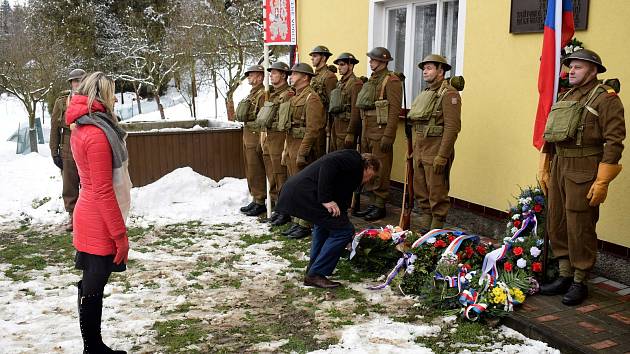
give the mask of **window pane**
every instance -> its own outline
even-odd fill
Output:
[[[423,89],[426,85],[422,79],[422,72],[415,66],[427,55],[435,52],[435,40],[436,20],[437,4],[429,4],[427,5],[420,5],[415,7],[416,14],[415,23],[414,62],[412,97],[415,97],[421,89]]]
[[[393,64],[394,65],[389,68],[395,71],[400,72],[404,72],[405,45],[406,29],[406,8],[400,8],[398,9],[392,9],[388,11],[387,47],[394,59]]]
[[[444,3],[444,8],[442,22],[442,36],[441,43],[442,53],[447,59],[452,68],[452,72],[446,74],[447,77],[455,74],[456,61],[458,22],[458,0]]]

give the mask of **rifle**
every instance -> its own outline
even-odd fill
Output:
[[[411,214],[413,207],[415,198],[413,188],[414,173],[413,156],[413,138],[412,127],[409,121],[406,103],[406,99],[405,78],[404,74],[400,73],[397,75],[401,78],[403,90],[403,101],[405,128],[405,134],[407,142],[406,167],[401,210],[399,225],[403,230],[408,230],[411,225]]]
[[[361,184],[353,193],[351,204],[351,207],[353,214],[358,211],[360,211],[360,195],[362,187]],[[361,146],[361,136],[360,134],[356,140],[357,140],[356,145],[356,149],[360,154],[362,153]]]

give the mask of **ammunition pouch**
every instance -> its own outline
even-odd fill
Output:
[[[377,87],[375,81],[367,81],[362,87],[362,88],[358,94],[356,104],[357,108],[364,110],[371,110],[375,109],[375,99]]]
[[[376,112],[377,124],[381,125],[382,124],[387,124],[389,116],[389,104],[388,100],[379,100],[374,102]]]

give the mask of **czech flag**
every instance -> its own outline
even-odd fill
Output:
[[[538,82],[539,99],[533,135],[533,144],[539,151],[544,144],[543,135],[548,115],[553,104],[556,100],[558,89],[559,76],[561,68],[560,58],[562,48],[567,45],[572,38],[574,34],[575,29],[573,17],[573,7],[572,0],[548,0],[546,17],[544,27],[544,34]]]

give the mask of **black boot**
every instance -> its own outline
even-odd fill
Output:
[[[289,236],[295,229],[299,227],[300,226],[296,224],[292,224],[288,229],[282,232],[282,235],[287,236]]]
[[[82,291],[79,282],[79,313],[80,325],[84,346],[83,354],[102,353],[126,354],[126,351],[115,351],[108,347],[102,342],[101,331],[102,304],[103,294],[95,294],[86,296],[82,296]]]
[[[288,235],[289,238],[294,239],[301,239],[311,235],[311,229],[312,228],[299,225],[298,226],[292,233]]]
[[[278,218],[279,214],[280,213],[278,213],[274,211],[275,212],[272,212],[271,216],[267,221],[267,222],[272,223]]]
[[[372,211],[364,216],[364,220],[369,221],[373,221],[381,219],[385,217],[386,215],[386,209],[384,208],[375,207]]]
[[[363,217],[370,213],[375,209],[378,208],[374,205],[369,205],[366,209],[362,210],[354,210],[352,211],[352,215],[358,217]]]
[[[588,296],[588,289],[587,285],[581,282],[573,282],[568,290],[562,299],[562,303],[568,306],[575,306],[581,304]]]
[[[566,293],[571,285],[573,281],[573,277],[559,277],[554,281],[547,284],[543,284],[540,288],[540,295],[561,295]]]
[[[290,222],[291,219],[289,215],[285,214],[278,213],[278,215],[275,220],[271,222],[271,226],[280,226]]]
[[[244,213],[245,215],[250,216],[257,216],[265,212],[266,212],[266,206],[263,204],[255,204],[252,208]]]
[[[247,205],[240,208],[240,211],[244,213],[252,209],[256,204],[253,200],[252,202],[251,202]]]

